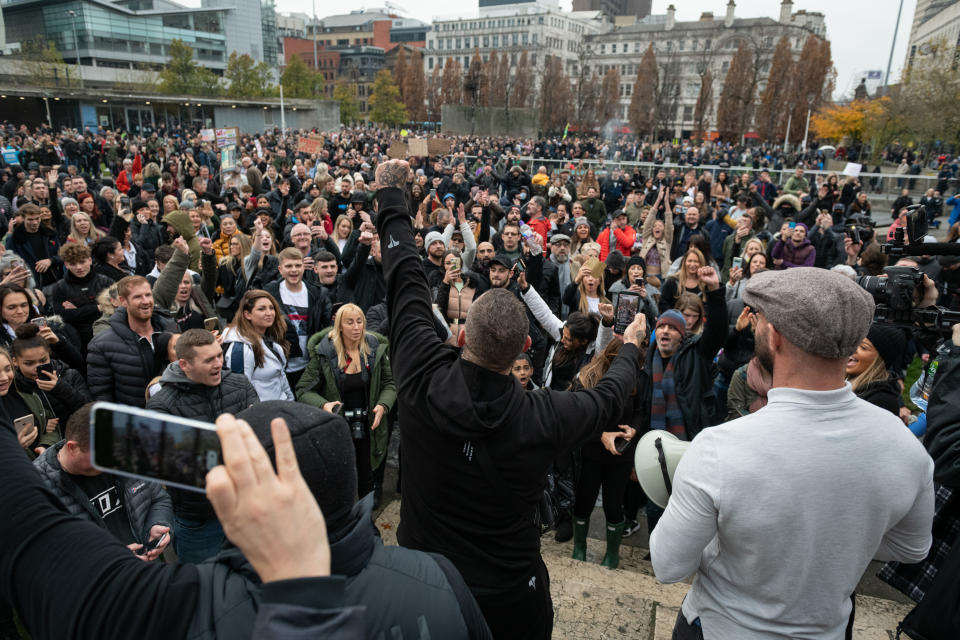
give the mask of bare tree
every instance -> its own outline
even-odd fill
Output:
[[[694,112],[695,128],[695,135],[702,140],[706,133],[705,128],[705,124],[708,118],[712,115],[713,107],[713,82],[712,73],[708,66],[700,76],[700,87]]]
[[[400,89],[401,98],[405,100],[404,90],[405,85],[408,81],[408,68],[405,49],[401,44],[398,51],[393,72],[393,78],[394,84]]]
[[[677,56],[671,55],[663,65],[659,73],[659,84],[656,91],[654,135],[663,138],[673,138],[673,131],[669,128],[679,120],[677,113],[680,104],[682,68]]]
[[[753,52],[746,40],[742,40],[729,66],[717,110],[717,126],[720,136],[726,141],[739,141],[745,132],[751,114],[756,82],[756,66]]]
[[[514,77],[513,85],[515,86],[515,91],[512,99],[508,99],[508,105],[511,101],[515,106],[523,108],[530,106],[532,95],[535,89],[533,85],[535,79],[532,73],[527,51],[525,49],[521,54]],[[512,92],[508,91],[508,98]]]
[[[652,42],[645,52],[639,64],[628,112],[628,120],[633,131],[638,137],[651,136],[655,133],[656,119],[655,115],[659,85],[659,72]]]
[[[787,117],[790,111],[789,107],[794,96],[795,80],[794,66],[789,39],[785,35],[779,41],[774,52],[766,86],[760,100],[756,119],[759,135],[765,140],[782,139],[787,123]]]
[[[437,64],[432,71],[429,83],[428,90],[429,117],[432,122],[437,122],[441,120],[443,100],[442,84],[441,67]]]
[[[599,102],[597,108],[598,117],[600,125],[602,126],[612,119],[619,118],[620,112],[619,103],[621,79],[618,65],[612,65],[605,74],[602,83]]]
[[[821,105],[829,101],[833,88],[835,75],[829,42],[811,34],[805,42],[799,58],[795,66],[796,86],[792,101],[790,140],[797,140],[802,137],[808,112],[816,112]]]
[[[539,97],[540,117],[540,126],[543,131],[560,131],[568,124],[572,115],[572,92],[569,79],[563,68],[562,60],[556,56],[546,56],[546,69],[542,79],[542,85]]]
[[[426,116],[425,109],[426,80],[424,74],[422,53],[418,50],[413,51],[406,80],[402,86],[403,97],[411,120],[418,121],[424,121]]]
[[[459,61],[455,60],[451,57],[448,57],[445,62],[442,75],[442,104],[458,105],[462,103],[463,99],[463,78],[462,67]]]

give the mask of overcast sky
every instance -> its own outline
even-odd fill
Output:
[[[849,95],[867,70],[886,70],[898,7],[901,0],[794,0],[794,10],[818,11],[825,15],[828,35],[837,72],[836,96]],[[392,0],[392,4],[402,9],[402,14],[429,22],[436,16],[452,16],[459,10],[465,13],[476,12],[476,0],[459,3],[448,0]],[[653,0],[653,13],[662,14],[671,2],[677,6],[677,20],[697,20],[703,11],[712,11],[716,17],[725,14],[726,0]],[[897,79],[903,66],[916,0],[903,0],[903,8],[891,73],[891,83]],[[779,16],[780,1],[776,0],[737,0],[736,12],[739,17]],[[316,0],[317,15],[321,18],[330,14],[331,5],[341,11],[384,6],[383,0],[332,2],[328,0]],[[278,10],[283,13],[295,12],[312,14],[312,0],[276,0]],[[561,8],[570,9],[573,0],[560,0]],[[188,0],[188,4],[199,4],[199,0]]]

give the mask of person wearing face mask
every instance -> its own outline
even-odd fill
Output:
[[[775,270],[780,270],[799,267],[812,267],[816,260],[816,250],[807,237],[807,226],[802,223],[790,223],[795,225],[788,233],[788,238],[781,237],[774,245],[771,250]]]
[[[13,385],[4,401],[4,406],[13,418],[31,415],[39,433],[28,451],[39,455],[48,447],[58,442],[63,436],[63,429],[70,416],[84,404],[92,399],[81,374],[60,361],[51,359],[51,347],[40,334],[40,328],[27,322],[17,329],[17,338],[11,345],[12,360],[15,370]]]
[[[245,292],[239,303],[235,316],[223,333],[224,367],[247,376],[254,385],[261,400],[295,400],[285,373],[289,348],[286,338],[286,322],[277,302],[270,294],[263,290],[253,289]]]
[[[338,310],[333,325],[311,337],[307,346],[311,360],[297,386],[297,397],[300,401],[344,416],[350,428],[355,450],[358,479],[358,498],[362,498],[374,489],[374,472],[384,463],[389,439],[389,413],[396,401],[397,393],[392,374],[386,337],[366,330],[366,318],[358,305],[347,303]]]

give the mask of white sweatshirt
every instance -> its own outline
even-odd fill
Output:
[[[694,573],[696,578],[682,606],[688,623],[699,617],[706,639],[754,640],[775,638],[842,639],[851,608],[850,597],[871,559],[919,562],[930,549],[934,504],[933,461],[918,441],[896,416],[855,397],[848,383],[842,389],[818,392],[776,387],[768,393],[768,406],[755,413],[703,431],[695,438],[677,468],[669,505],[650,538],[650,550],[655,573],[662,582],[677,582]]]

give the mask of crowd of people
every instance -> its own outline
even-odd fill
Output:
[[[606,523],[603,566],[616,569],[623,539],[646,527],[658,577],[679,581],[703,566],[699,555],[717,532],[701,520],[719,491],[709,473],[730,443],[705,434],[721,423],[758,424],[812,398],[784,395],[785,370],[812,384],[825,365],[850,392],[823,402],[856,403],[842,419],[855,423],[858,409],[913,453],[885,465],[904,469],[901,481],[917,491],[886,515],[911,513],[911,522],[869,520],[875,538],[834,571],[822,601],[795,599],[829,613],[800,623],[791,607],[728,607],[724,596],[750,600],[752,589],[778,582],[767,567],[752,572],[756,584],[736,586],[736,559],[770,557],[762,541],[720,566],[726,586],[702,579],[681,613],[692,629],[715,627],[729,637],[839,637],[852,613],[848,595],[887,534],[907,536],[885,545],[882,559],[915,563],[926,558],[927,497],[918,423],[949,429],[940,401],[922,416],[903,401],[907,367],[920,358],[927,396],[942,397],[943,373],[958,347],[930,348],[902,328],[875,321],[853,278],[881,274],[889,262],[880,245],[906,230],[908,191],[890,208],[872,206],[868,186],[851,177],[805,173],[823,165],[816,152],[787,155],[772,148],[653,146],[632,140],[457,138],[446,156],[387,162],[393,133],[363,129],[328,132],[320,154],[299,153],[294,137],[241,135],[234,166],[221,166],[217,148],[195,132],[59,132],[21,128],[0,133],[20,164],[5,161],[0,174],[0,403],[13,422],[19,448],[69,513],[93,521],[139,561],[156,564],[169,544],[181,568],[153,574],[181,613],[159,623],[168,638],[248,636],[257,614],[256,572],[225,537],[224,522],[204,495],[99,473],[90,463],[89,402],[108,401],[209,422],[227,413],[242,416],[270,452],[270,418],[285,417],[300,468],[330,530],[332,573],[348,576],[347,604],[366,605],[366,636],[423,637],[421,619],[432,637],[549,637],[553,622],[547,570],[539,555],[540,534],[548,528],[584,562],[591,515],[600,494]],[[658,429],[696,445],[687,472],[666,512],[645,496],[631,464],[639,435]],[[370,517],[381,501],[391,433],[400,430],[401,548],[383,548]],[[928,303],[960,311],[960,256],[924,256],[897,261],[924,274]],[[592,158],[682,160],[686,167],[627,172],[578,161]],[[804,316],[811,306],[850,316],[842,336]],[[13,609],[29,624],[41,609],[25,604],[14,583],[4,624],[14,638]],[[636,320],[624,331],[614,332],[616,311],[627,293],[639,296]],[[933,221],[944,212],[941,191],[931,190],[921,201]],[[722,489],[738,497],[754,492],[746,479]],[[148,618],[133,618],[130,627],[156,636]],[[804,485],[804,500],[823,501],[818,487]],[[960,224],[951,218],[947,241],[960,238]],[[204,601],[208,589],[227,593],[221,600]],[[793,167],[781,185],[770,174]],[[789,432],[778,443],[797,450]],[[525,164],[528,154],[550,162]]]

